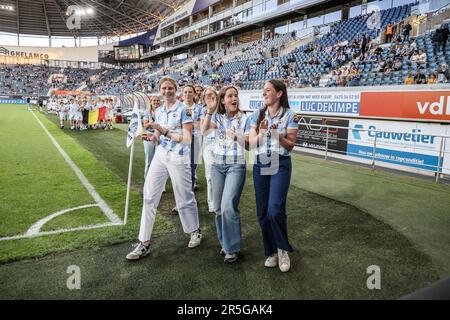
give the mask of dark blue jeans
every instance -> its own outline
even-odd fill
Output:
[[[264,245],[265,256],[270,256],[276,253],[278,248],[291,252],[294,250],[288,241],[286,207],[287,196],[290,184],[292,169],[291,157],[287,156],[279,156],[279,168],[276,173],[269,175],[261,175],[261,169],[270,165],[261,164],[259,160],[254,164],[253,175],[256,199],[258,220],[261,228]]]

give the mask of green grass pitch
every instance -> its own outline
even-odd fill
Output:
[[[186,249],[188,237],[182,233],[179,218],[169,213],[175,203],[170,185],[161,202],[150,256],[136,263],[129,263],[124,258],[137,236],[142,202],[143,168],[143,144],[136,143],[128,226],[117,226],[16,240],[0,241],[0,298],[127,299],[371,299],[398,298],[450,274],[449,229],[450,187],[427,180],[383,171],[371,171],[362,167],[298,155],[293,156],[294,171],[288,199],[288,232],[296,253],[291,254],[292,270],[283,275],[277,269],[265,269],[260,230],[256,220],[254,192],[250,166],[240,206],[242,223],[243,247],[241,259],[234,265],[225,265],[220,257],[213,216],[207,212],[205,183],[202,166],[199,171],[201,183],[196,195],[200,211],[200,221],[204,236],[203,245],[193,250]],[[0,197],[0,237],[23,233],[32,224],[46,215],[68,207],[92,203],[92,199],[29,112],[22,106],[0,106]],[[36,112],[37,116],[118,216],[123,219],[129,151],[125,146],[126,126],[117,124],[115,130],[78,132],[59,128],[57,117]],[[96,207],[62,215],[45,225],[43,232],[109,221]],[[67,266],[80,265],[83,289],[70,291],[66,288]],[[368,290],[366,268],[371,265],[378,265],[382,271],[381,290]]]

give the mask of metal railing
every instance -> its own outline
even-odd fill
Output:
[[[443,174],[443,170],[450,172],[450,150],[445,150],[447,142],[450,136],[444,135],[429,134],[420,131],[414,132],[402,132],[386,130],[370,129],[352,127],[334,126],[318,124],[300,124],[300,128],[298,133],[296,146],[305,149],[319,150],[323,155],[326,161],[335,154],[366,159],[369,161],[372,170],[376,170],[377,162],[389,163],[401,166],[412,167],[434,173],[436,177],[436,184]],[[404,143],[389,138],[398,138],[403,137]],[[449,163],[448,167],[443,168],[445,159],[448,159]],[[349,150],[348,145],[355,146]],[[362,138],[363,133],[368,137]],[[433,146],[426,146],[432,142]],[[345,131],[339,135],[340,130]]]

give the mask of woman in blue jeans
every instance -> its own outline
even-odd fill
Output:
[[[244,186],[246,173],[245,154],[245,147],[248,142],[248,135],[250,128],[250,118],[240,111],[239,104],[238,90],[232,86],[226,86],[219,93],[216,104],[207,104],[208,109],[203,120],[202,131],[205,132],[210,129],[215,129],[215,144],[213,154],[213,161],[211,173],[213,198],[214,209],[216,213],[216,227],[219,242],[222,248],[220,254],[225,255],[224,262],[229,263],[236,262],[241,249],[241,229],[239,205],[240,197]]]
[[[147,175],[148,169],[149,168],[155,153],[156,147],[156,141],[153,141],[153,137],[154,131],[151,126],[155,120],[155,115],[156,109],[160,107],[160,98],[156,96],[152,96],[150,99],[150,104],[147,109],[144,113],[143,118],[144,123],[145,135],[143,135],[143,139],[145,158],[145,168],[144,179]]]
[[[266,259],[265,267],[279,267],[282,272],[290,271],[290,261],[288,253],[294,251],[288,240],[287,229],[286,202],[291,178],[292,168],[290,153],[295,145],[298,129],[298,121],[294,113],[290,110],[286,86],[283,82],[276,80],[270,80],[265,83],[263,94],[264,100],[264,107],[253,114],[249,139],[251,148],[256,147],[256,157],[253,171],[253,175],[257,207],[257,216],[261,228]]]

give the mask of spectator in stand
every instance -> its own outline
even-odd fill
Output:
[[[380,56],[383,52],[383,48],[381,48],[380,46],[376,48],[374,52],[376,54],[374,55]]]
[[[393,65],[393,70],[396,71],[400,71],[402,68],[402,60],[400,58],[396,58],[396,59]]]
[[[406,77],[405,76],[404,84],[406,85],[410,85],[415,84],[415,80],[414,79],[408,71],[408,73]]]
[[[362,36],[362,37],[360,49],[360,53],[363,57],[364,56],[367,50],[367,39],[365,35]]]
[[[419,56],[416,62],[419,64],[426,64],[427,62],[427,56],[425,52],[421,50],[419,50]]]
[[[377,72],[384,72],[386,67],[386,62],[381,59],[381,57],[378,57],[377,66]]]
[[[437,79],[435,73],[432,73],[429,78],[428,80],[428,84],[435,84],[437,83]]]
[[[431,39],[432,40],[433,48],[434,53],[438,53],[441,46],[441,29],[437,29],[434,33]]]
[[[440,83],[445,83],[450,81],[450,72],[448,67],[447,64],[442,64],[438,69],[437,82]]]
[[[386,27],[385,36],[386,34],[386,42],[390,43],[392,40],[394,33],[394,27],[392,23],[389,23]]]
[[[414,80],[416,84],[425,84],[427,83],[425,75],[417,70],[415,76],[414,75]]]
[[[412,27],[411,25],[408,21],[403,27],[403,40],[404,42],[409,41],[410,35],[410,31],[411,33]]]
[[[440,37],[442,48],[442,50],[445,56],[446,50],[446,45],[448,40],[449,32],[448,24],[443,24],[441,27],[440,31],[441,35]]]

